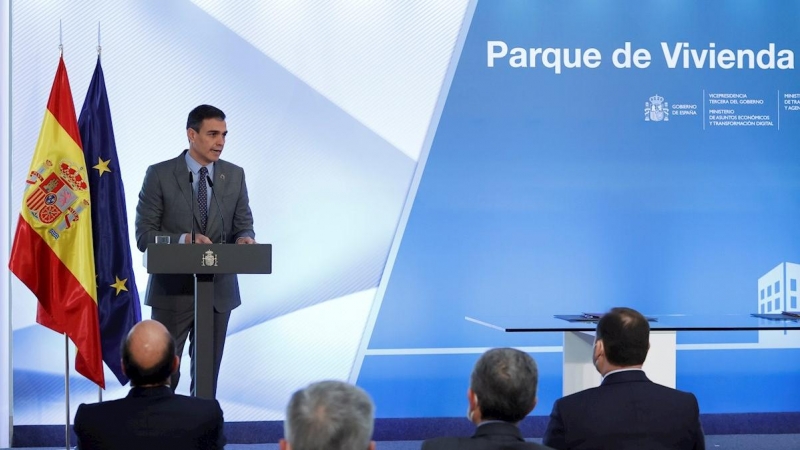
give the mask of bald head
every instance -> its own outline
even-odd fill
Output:
[[[177,366],[174,340],[166,328],[159,322],[152,320],[145,320],[135,325],[130,331],[123,345],[122,359],[123,369],[126,374],[131,380],[131,386],[163,385],[167,383],[170,376]]]

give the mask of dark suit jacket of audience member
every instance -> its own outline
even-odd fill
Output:
[[[133,387],[125,398],[117,400],[91,404],[80,404],[76,414],[74,424],[74,430],[78,438],[78,448],[82,450],[99,449],[222,449],[225,444],[223,429],[223,413],[217,400],[210,400],[174,394],[168,386],[145,388]]]
[[[699,419],[699,409],[697,398],[692,394],[652,383],[641,369],[614,373],[607,376],[599,387],[589,389],[561,398],[555,402],[543,440],[544,444],[559,450],[573,449],[654,450],[664,449],[677,450],[701,450],[705,448],[704,436]]]
[[[532,442],[526,442],[517,426],[506,422],[487,422],[478,426],[473,436],[468,438],[450,437],[441,437],[427,440],[422,443],[422,450],[498,450],[502,449],[515,450],[548,450],[548,447]]]

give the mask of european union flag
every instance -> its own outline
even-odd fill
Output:
[[[132,265],[125,197],[102,67],[99,57],[78,122],[90,185],[94,252],[97,277],[97,296],[103,360],[123,386],[129,380],[123,373],[121,367],[121,343],[131,328],[141,320],[140,303]]]

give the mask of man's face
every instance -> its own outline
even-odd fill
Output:
[[[223,120],[211,118],[202,121],[199,132],[189,127],[187,133],[190,143],[189,151],[192,158],[203,166],[213,163],[219,159],[224,146],[227,133],[226,122]]]

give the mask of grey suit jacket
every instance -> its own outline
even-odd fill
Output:
[[[200,230],[200,213],[195,206],[192,219],[192,189],[189,179],[189,170],[186,164],[184,151],[178,157],[150,166],[146,172],[137,207],[135,223],[137,246],[141,252],[160,235],[169,235],[171,244],[178,245],[181,234],[190,233],[193,219],[195,230]],[[210,202],[206,234],[215,244],[223,241],[223,222],[226,243],[234,243],[240,237],[255,237],[244,172],[241,167],[219,159],[214,166],[213,195],[217,197]],[[145,304],[154,307],[177,311],[184,311],[193,309],[194,289],[194,279],[192,275],[150,275],[145,298]],[[241,304],[237,275],[215,275],[214,288],[214,308],[219,312],[228,312]]]

